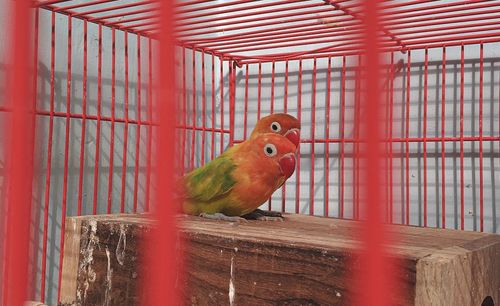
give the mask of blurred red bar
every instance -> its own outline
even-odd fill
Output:
[[[7,175],[5,182],[9,183],[6,198],[1,201],[5,206],[6,218],[4,242],[5,257],[1,259],[4,264],[2,293],[2,305],[22,306],[26,297],[28,285],[28,269],[30,218],[31,208],[33,172],[34,125],[35,121],[32,96],[33,92],[29,76],[29,66],[32,62],[27,60],[32,55],[29,41],[32,35],[25,35],[31,32],[29,22],[31,18],[28,1],[9,1],[10,13],[9,28],[10,32],[7,53],[10,64],[6,81],[10,90],[6,91],[6,98],[12,109],[11,113],[6,115],[7,120],[1,124],[6,141],[5,147],[7,159],[6,163]]]
[[[155,103],[158,116],[157,153],[155,154],[157,171],[155,171],[158,185],[153,203],[160,205],[154,205],[154,216],[158,221],[156,229],[151,232],[151,238],[147,254],[149,262],[148,266],[153,268],[145,281],[143,288],[148,290],[142,296],[142,305],[152,306],[169,305],[181,305],[180,293],[177,289],[183,282],[177,273],[181,270],[179,253],[180,249],[174,216],[177,206],[173,199],[173,189],[174,181],[173,177],[175,169],[175,151],[177,147],[174,127],[175,127],[177,109],[175,99],[175,53],[173,40],[172,11],[173,1],[161,1],[161,9],[162,17],[161,21],[162,29],[160,33],[160,51],[157,55],[159,70],[159,84],[163,85],[157,88],[158,98]]]
[[[362,120],[358,120],[360,135],[359,141],[361,142],[358,164],[362,163],[364,168],[360,172],[360,183],[357,187],[361,189],[360,196],[364,221],[361,233],[362,252],[360,257],[359,266],[356,270],[358,274],[356,278],[360,282],[355,284],[356,292],[352,305],[384,306],[394,304],[393,296],[395,288],[391,286],[390,279],[392,272],[388,263],[386,246],[388,241],[383,223],[383,186],[384,170],[382,158],[383,154],[382,133],[383,125],[379,123],[383,110],[381,100],[384,94],[380,92],[380,83],[383,78],[381,74],[381,62],[380,43],[376,34],[379,28],[378,1],[366,0],[363,15],[366,34],[364,45],[366,54],[363,58],[361,68],[363,73],[362,77],[361,106],[365,115]]]

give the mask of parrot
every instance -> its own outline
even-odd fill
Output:
[[[249,139],[252,139],[263,133],[276,133],[286,137],[297,147],[299,146],[300,138],[300,122],[294,117],[290,115],[283,113],[276,113],[263,117],[258,121],[251,134]]]
[[[182,189],[181,198],[184,213],[212,219],[242,222],[242,216],[252,213],[270,197],[295,171],[296,160],[295,155],[296,145],[287,138],[275,132],[256,134],[245,141],[230,148],[221,155],[203,166],[192,171],[181,178],[180,188]],[[264,216],[258,220],[268,220]]]

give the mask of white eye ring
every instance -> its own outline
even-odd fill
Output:
[[[277,150],[275,145],[273,144],[266,144],[264,147],[264,152],[266,156],[271,157],[276,156],[277,154]]]
[[[277,133],[281,131],[281,125],[277,122],[272,122],[270,126],[272,131]]]

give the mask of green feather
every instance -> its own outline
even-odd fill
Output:
[[[236,166],[231,158],[228,155],[224,154],[205,165],[195,170],[186,175],[185,179],[187,195],[193,202],[208,202],[213,201],[227,194],[232,189],[236,182],[232,175],[233,172]]]

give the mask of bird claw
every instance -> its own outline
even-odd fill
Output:
[[[270,221],[284,221],[284,219],[281,213],[280,212],[272,211],[266,211],[259,209],[257,209],[252,212],[243,216],[242,217],[248,220]]]
[[[221,213],[207,214],[209,213],[202,213],[198,216],[205,218],[213,220],[217,220],[235,222],[247,222],[247,220],[241,217],[237,216],[227,216]]]

